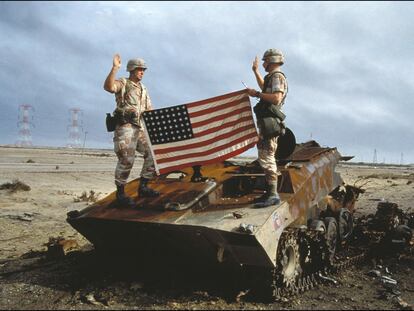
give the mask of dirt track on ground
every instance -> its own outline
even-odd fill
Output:
[[[114,191],[113,174],[117,157],[109,150],[41,149],[28,149],[0,147],[0,185],[18,180],[29,186],[31,191],[20,191],[0,190],[0,309],[242,309],[402,309],[405,301],[410,306],[414,306],[414,254],[406,254],[398,258],[390,258],[381,263],[398,283],[400,301],[388,295],[379,279],[366,275],[373,267],[371,263],[355,266],[334,276],[338,284],[326,283],[290,299],[272,304],[243,300],[237,301],[233,295],[214,289],[214,284],[223,283],[219,276],[214,281],[214,274],[210,274],[211,279],[208,284],[190,278],[182,280],[178,271],[149,282],[136,276],[124,275],[111,267],[111,262],[101,261],[88,241],[73,229],[66,221],[66,213],[72,210],[79,210],[87,206],[87,198],[101,198]],[[382,199],[397,203],[405,212],[414,212],[414,167],[387,166],[375,167],[340,164],[337,169],[347,184],[363,183],[366,190],[357,203],[357,217],[375,212],[378,202]],[[81,249],[59,259],[45,260],[44,256],[49,238],[58,236],[76,240]],[[138,177],[142,160],[137,158],[131,177]],[[200,278],[208,275],[200,273]]]

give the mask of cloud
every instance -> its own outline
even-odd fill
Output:
[[[83,111],[83,129],[88,132],[88,141],[94,144],[112,147],[104,126],[105,113],[114,110],[114,97],[103,90],[102,85],[111,67],[113,54],[119,52],[124,63],[117,76],[126,76],[125,65],[129,58],[143,57],[149,65],[144,81],[156,107],[164,107],[203,99],[243,88],[241,81],[257,88],[251,66],[255,55],[261,57],[266,48],[277,47],[287,55],[284,69],[289,82],[289,92],[285,108],[288,124],[300,140],[315,139],[323,144],[345,149],[346,153],[371,153],[374,148],[386,150],[398,160],[402,151],[406,161],[414,162],[414,151],[410,143],[414,131],[411,125],[414,107],[410,102],[414,94],[413,64],[411,60],[414,49],[413,5],[402,2],[312,2],[241,2],[23,2],[0,2],[0,78],[2,82],[0,128],[2,132],[0,143],[7,144],[17,140],[17,106],[26,103],[34,106],[33,143],[66,145],[70,120],[69,108],[80,107]]]

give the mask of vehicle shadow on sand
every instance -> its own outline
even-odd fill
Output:
[[[173,300],[184,301],[206,301],[223,300],[229,303],[237,301],[243,291],[240,271],[227,267],[211,267],[202,265],[174,262],[167,258],[148,261],[136,255],[132,256],[108,255],[90,248],[71,252],[61,258],[48,258],[47,252],[32,252],[23,255],[19,258],[11,260],[3,260],[0,270],[0,282],[5,283],[21,282],[36,286],[47,287],[58,294],[61,305],[75,305],[81,302],[101,306],[113,306],[115,302],[122,305],[148,307],[152,304],[167,304]]]

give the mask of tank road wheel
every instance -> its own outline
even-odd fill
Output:
[[[338,223],[339,231],[339,237],[341,241],[347,241],[350,237],[353,231],[353,217],[349,210],[345,208],[341,208],[339,215]]]
[[[301,275],[302,271],[300,263],[300,256],[298,238],[296,231],[284,231],[280,239],[277,254],[277,269],[276,273],[277,285],[286,288],[295,288],[297,281]]]
[[[325,225],[326,229],[325,233],[326,253],[328,266],[329,265],[333,264],[337,244],[338,240],[338,225],[336,219],[332,217],[325,217],[324,220]]]

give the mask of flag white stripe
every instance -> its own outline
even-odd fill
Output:
[[[202,115],[195,117],[191,117],[191,121],[193,124],[198,122],[207,120],[214,117],[223,115],[227,113],[229,113],[238,109],[240,109],[250,105],[251,104],[247,101],[243,101],[235,106],[230,107],[213,112]],[[190,110],[189,113],[191,113]]]
[[[170,167],[189,163],[194,162],[202,161],[206,161],[220,157],[239,149],[240,149],[252,143],[256,142],[258,138],[254,137],[227,148],[206,156],[190,158],[183,159],[181,160],[158,164],[159,171],[160,170]]]
[[[193,133],[196,134],[202,132],[211,128],[222,126],[227,123],[232,122],[245,117],[253,115],[251,113],[251,111],[246,111],[242,113],[237,115],[234,115],[230,117],[220,120],[206,124],[206,125],[195,128],[193,128]],[[250,123],[254,123],[252,118]]]
[[[156,156],[158,160],[168,158],[172,158],[178,156],[191,154],[201,152],[207,151],[220,146],[224,145],[233,141],[239,138],[247,135],[256,132],[256,128],[251,128],[242,132],[236,133],[234,135],[222,140],[217,141],[208,145],[200,147],[175,151],[162,154],[156,154]],[[179,145],[188,145],[187,141],[182,141],[185,142]]]
[[[226,104],[233,101],[243,99],[241,98],[246,97],[246,100],[250,100],[249,99],[247,94],[243,94],[235,96],[229,98],[217,101],[210,102],[202,105],[191,107],[191,103],[187,108],[189,112],[195,112],[211,108],[219,107],[218,106]]]
[[[168,148],[175,147],[181,145],[188,145],[193,143],[202,142],[212,138],[216,137],[221,134],[227,133],[246,125],[252,124],[252,128],[256,129],[255,128],[253,119],[248,121],[240,122],[241,123],[235,125],[231,127],[225,128],[215,132],[198,137],[194,137],[190,139],[179,141],[161,144],[152,145],[153,150],[160,150]],[[208,127],[205,128],[208,129]]]

